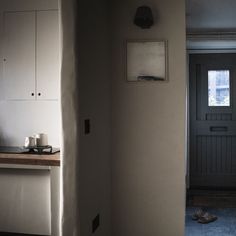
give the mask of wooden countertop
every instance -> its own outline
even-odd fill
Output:
[[[60,166],[60,153],[57,153],[49,155],[45,155],[27,154],[20,154],[4,153],[0,153],[0,164],[14,164],[33,165],[52,166]]]

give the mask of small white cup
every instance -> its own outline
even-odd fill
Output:
[[[39,133],[35,135],[35,137],[37,140],[37,146],[47,146],[48,144],[48,138],[47,134],[41,133]]]
[[[25,147],[33,147],[37,146],[37,141],[35,137],[29,136],[30,137],[26,137],[25,140]]]

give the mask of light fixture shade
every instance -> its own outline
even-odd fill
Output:
[[[136,12],[134,20],[134,24],[144,29],[150,28],[153,24],[154,23],[152,11],[150,7],[146,6],[142,6],[138,7]]]

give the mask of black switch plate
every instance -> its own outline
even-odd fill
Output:
[[[100,224],[100,215],[99,214],[93,219],[92,224],[92,233],[94,233],[96,231]]]
[[[89,134],[90,132],[90,119],[85,119],[84,122],[84,132],[85,134]]]

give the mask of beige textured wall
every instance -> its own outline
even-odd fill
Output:
[[[78,206],[78,188],[77,184],[78,178],[78,125],[77,117],[78,111],[78,99],[77,86],[75,50],[75,5],[76,0],[59,0],[59,7],[61,14],[60,24],[61,42],[61,100],[62,122],[62,160],[61,167],[62,171],[61,178],[61,199],[60,204],[61,208],[60,210],[61,220],[60,235],[65,236],[69,235],[74,236],[78,235],[79,231]]]
[[[112,15],[113,20],[112,31],[112,116],[112,211],[113,223],[112,236],[183,236],[184,234],[185,175],[185,89],[186,85],[185,32],[185,0],[114,0]],[[125,39],[168,39],[169,77],[169,83],[154,82],[144,83],[126,83],[125,78]],[[144,4],[151,6],[155,15],[155,24],[150,30],[143,30],[132,24],[136,8]]]
[[[100,214],[100,226],[94,235],[110,236],[110,201],[111,197],[110,193],[111,169],[110,163],[111,159],[111,154],[110,149],[111,145],[110,141],[111,131],[111,82],[110,73],[111,65],[110,61],[111,53],[110,44],[109,17],[108,13],[109,9],[108,0],[90,1],[84,0],[77,1],[78,6],[77,25],[78,32],[76,41],[77,45],[77,65],[78,79],[79,111],[79,154],[78,158],[79,204],[80,228],[80,236],[87,236],[92,235],[92,221],[97,214]],[[90,119],[91,127],[91,133],[87,135],[84,134],[84,119]]]

